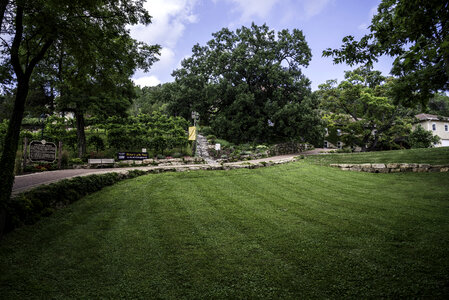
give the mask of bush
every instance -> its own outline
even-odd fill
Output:
[[[178,152],[174,152],[176,153],[173,153],[172,157],[175,158],[181,158],[182,156],[182,154]]]
[[[110,173],[98,175],[92,175],[67,179],[48,185],[44,185],[18,195],[10,199],[6,206],[7,215],[5,232],[8,232],[20,226],[33,224],[43,217],[51,215],[56,210],[66,206],[74,202],[87,195],[102,189],[103,187],[112,185],[123,179],[132,178],[146,174],[143,170],[132,170],[126,174]]]
[[[214,135],[209,135],[206,137],[209,143],[211,144],[215,144],[215,142],[217,139],[218,138]]]
[[[201,134],[205,136],[212,135],[214,134],[212,129],[210,129],[212,128],[208,126],[204,126],[200,128],[200,130]]]
[[[69,160],[69,163],[72,164],[83,164],[83,163],[82,159],[78,158],[73,158]]]
[[[217,139],[216,138],[215,143],[219,143],[220,144],[222,149],[226,149],[231,147],[233,144],[223,139]]]
[[[437,136],[433,136],[432,132],[426,130],[420,125],[418,125],[414,131],[408,136],[408,141],[411,148],[429,148],[434,146],[432,145],[439,143],[441,139]]]
[[[105,144],[103,138],[102,138],[98,135],[91,135],[88,140],[88,144],[94,147],[96,151],[97,152],[101,151],[105,149]]]
[[[258,153],[262,153],[267,151],[269,148],[265,145],[258,145],[257,147],[256,145],[256,150]]]
[[[61,160],[61,167],[65,168],[66,167],[68,166],[69,162],[69,155],[68,151],[64,150],[62,151]]]

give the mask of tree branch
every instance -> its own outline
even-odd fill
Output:
[[[23,29],[23,7],[19,5],[18,4],[16,13],[15,24],[16,30],[11,48],[11,63],[13,67],[18,80],[21,80],[24,75],[24,72],[21,66],[19,56],[19,50],[22,39]]]

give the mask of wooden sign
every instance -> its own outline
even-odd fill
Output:
[[[47,142],[44,140],[40,141],[32,141],[30,142],[29,151],[29,157],[32,162],[54,162],[56,159],[57,147],[55,143]]]

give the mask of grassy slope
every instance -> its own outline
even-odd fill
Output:
[[[439,164],[449,164],[449,147],[439,147],[441,148],[420,149],[398,150],[373,152],[357,153],[351,153],[347,154],[341,153],[309,156],[308,159],[313,162],[325,165],[333,163],[416,163]]]
[[[122,182],[85,198],[35,225],[17,230],[3,239],[0,248],[0,294],[6,299],[21,298],[172,298],[323,298],[349,297],[360,298],[431,296],[438,297],[449,293],[449,204],[449,173],[391,174],[378,174],[347,172],[303,162],[256,170],[206,171],[150,175]]]

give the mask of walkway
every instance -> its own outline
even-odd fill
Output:
[[[203,158],[207,164],[217,164],[217,162],[209,155],[208,148],[209,143],[205,137],[199,134],[197,136],[196,155]]]
[[[179,170],[185,169],[194,170],[221,167],[213,159],[212,162],[204,164],[173,165],[169,166],[140,166],[121,168],[88,169],[72,169],[42,172],[24,175],[16,176],[13,188],[13,195],[33,188],[43,184],[49,184],[64,179],[66,179],[78,176],[86,176],[94,174],[101,174],[113,172],[120,173],[125,173],[131,170],[141,170],[145,171],[152,170],[158,170],[171,169],[175,168]],[[294,161],[299,154],[292,154],[290,155],[277,156],[254,160],[229,163],[223,164],[224,168],[230,168],[241,165],[247,166],[260,164],[261,162],[272,163],[276,164]],[[322,149],[316,149],[315,150],[299,153],[304,155],[319,154],[324,150]]]

